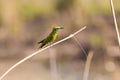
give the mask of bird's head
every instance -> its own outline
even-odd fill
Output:
[[[59,26],[55,26],[57,25],[53,26],[53,30],[56,32],[60,31],[58,30],[61,29],[65,29]]]
[[[59,26],[55,26],[57,25],[53,26],[53,29],[65,29]]]

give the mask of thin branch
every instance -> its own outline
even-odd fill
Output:
[[[87,61],[86,62],[84,71],[83,76],[83,80],[88,80],[89,72],[91,63],[93,56],[94,53],[92,51],[88,54],[87,59]]]
[[[74,39],[80,47],[86,56],[87,60],[86,59],[85,67],[83,75],[83,80],[88,80],[89,73],[90,67],[92,60],[93,56],[93,52],[91,51],[88,55],[88,57],[86,52],[79,42],[75,36],[73,37]]]
[[[36,55],[41,52],[47,50],[45,49],[51,48],[51,47],[56,45],[71,38],[77,34],[87,28],[86,27],[85,25],[84,27],[80,29],[74,33],[63,39],[52,44],[51,45],[41,49],[26,57],[21,60],[8,69],[0,78],[0,80],[1,80],[11,71],[16,67],[30,58]]]
[[[87,59],[87,54],[85,50],[80,43],[75,36],[73,37],[74,39],[82,50],[86,57]]]
[[[114,6],[113,4],[113,0],[110,0],[110,4],[113,15],[115,27],[116,28],[117,36],[119,45],[120,47],[120,37],[118,27],[116,18]]]

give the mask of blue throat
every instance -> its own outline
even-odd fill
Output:
[[[55,33],[58,33],[59,31],[59,29],[55,29]]]

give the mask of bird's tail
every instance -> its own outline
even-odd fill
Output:
[[[39,41],[38,44],[42,43],[40,47],[38,48],[42,48],[45,44],[43,42],[45,41],[43,40],[41,41]]]
[[[40,41],[39,40],[38,44],[42,43],[44,40]]]

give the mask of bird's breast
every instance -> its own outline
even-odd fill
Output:
[[[58,35],[56,34],[54,34],[53,37],[53,41],[56,40],[56,39]]]

